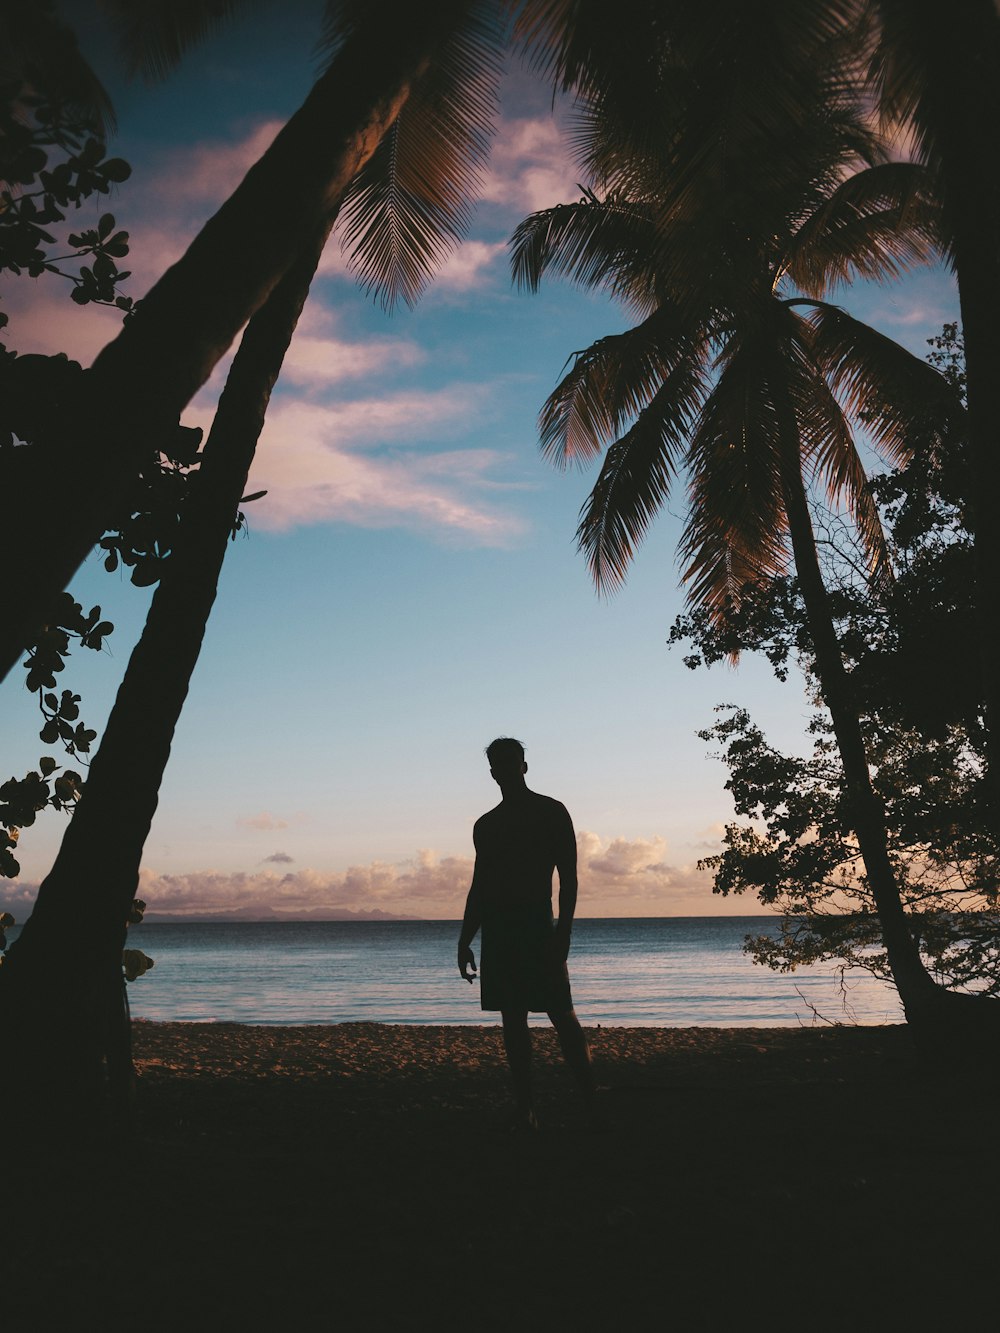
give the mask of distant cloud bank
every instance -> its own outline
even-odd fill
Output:
[[[375,861],[334,873],[305,869],[282,872],[269,868],[231,874],[209,870],[180,875],[143,870],[138,894],[152,912],[182,915],[237,911],[247,916],[257,911],[263,918],[369,912],[452,920],[461,916],[473,868],[471,857],[440,856],[431,850],[421,850],[412,858],[396,863]],[[579,831],[580,916],[723,915],[749,909],[751,904],[734,904],[712,895],[710,877],[692,865],[672,865],[663,838],[605,840],[593,832]],[[23,921],[34,895],[36,886],[14,883],[0,889],[0,904]],[[277,851],[260,864],[289,865],[293,857]]]

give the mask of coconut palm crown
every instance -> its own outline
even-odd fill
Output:
[[[789,493],[798,473],[850,508],[877,578],[889,575],[884,543],[850,422],[862,414],[868,434],[892,462],[905,457],[913,425],[949,408],[949,393],[935,370],[828,300],[836,286],[852,278],[891,279],[934,256],[940,222],[923,168],[889,159],[868,118],[846,59],[840,63],[831,34],[818,31],[810,59],[799,33],[794,60],[781,22],[784,5],[749,5],[708,40],[704,28],[674,31],[649,53],[632,86],[646,98],[642,113],[600,93],[585,100],[576,123],[576,144],[591,183],[580,200],[533,214],[522,222],[512,238],[512,268],[518,285],[534,290],[545,274],[559,274],[614,295],[640,318],[634,326],[576,353],[540,415],[541,448],[557,464],[605,457],[583,512],[577,536],[599,590],[610,591],[624,579],[635,550],[680,473],[687,472],[690,506],[681,548],[691,601],[724,612],[745,585],[786,567]]]

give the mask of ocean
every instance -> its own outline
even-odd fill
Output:
[[[133,1017],[165,1021],[231,1021],[254,1024],[324,1024],[360,1021],[431,1024],[495,1024],[499,1016],[480,1011],[478,985],[463,984],[454,961],[459,923],[438,921],[141,924],[129,932],[129,943],[155,959],[154,968],[128,986]],[[884,1024],[903,1020],[894,989],[863,974],[849,974],[845,989],[835,968],[827,964],[780,975],[753,963],[742,951],[744,936],[778,928],[770,917],[581,919],[575,923],[570,968],[576,1010],[584,1025],[661,1026],[780,1026],[825,1023]]]

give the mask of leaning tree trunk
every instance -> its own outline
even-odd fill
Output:
[[[876,0],[883,46],[890,64],[896,63],[916,100],[914,116],[933,164],[938,168],[946,233],[957,275],[966,362],[972,510],[974,520],[976,592],[988,750],[988,787],[993,832],[1000,837],[1000,656],[993,648],[1000,573],[1000,522],[996,519],[1000,486],[1000,173],[1000,17],[995,0],[964,0],[958,5],[942,6],[935,0]]]
[[[236,514],[272,390],[331,227],[330,216],[248,324],[222,394],[173,551],[155,593],[144,630],[134,650],[78,806],[68,826],[53,868],[40,887],[35,907],[0,971],[0,1024],[5,1044],[3,1068],[28,1081],[27,1100],[38,1102],[32,1093],[53,1085],[92,1088],[106,1056],[110,1073],[130,1082],[131,1062],[127,1052],[128,1020],[124,1000],[121,958],[129,909],[137,887],[141,855],[156,807],[175,729],[199,653]]]
[[[387,22],[384,6],[351,38],[270,147],[178,261],[149,292],[117,338],[101,351],[87,377],[84,397],[67,417],[66,443],[57,460],[40,450],[26,460],[26,478],[17,495],[7,495],[0,543],[0,568],[22,571],[17,596],[9,600],[0,637],[0,678],[5,675],[44,620],[48,609],[100,536],[157,440],[168,431],[239,332],[325,220],[333,217],[351,180],[366,163],[470,0],[438,0],[432,5],[394,3]]]
[[[1000,837],[1000,657],[995,648],[998,591],[1000,587],[1000,523],[997,518],[1000,476],[1000,224],[1000,19],[991,0],[969,0],[943,15],[944,41],[935,48],[939,56],[937,99],[942,105],[940,145],[945,217],[951,234],[959,292],[966,365],[977,607],[988,751],[988,789],[992,831]]]
[[[843,662],[819,563],[801,468],[801,446],[796,425],[788,421],[782,463],[783,496],[796,568],[813,643],[817,675],[824,700],[830,712],[844,773],[849,811],[875,904],[890,967],[908,1021],[918,1021],[940,990],[925,968],[908,924],[888,850],[887,832],[882,802],[873,788],[860,722]]]

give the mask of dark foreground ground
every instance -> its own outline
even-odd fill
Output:
[[[996,1082],[961,1070],[918,1067],[904,1029],[595,1029],[591,1034],[607,1126],[597,1130],[582,1116],[548,1030],[535,1033],[541,1131],[527,1138],[507,1132],[507,1086],[498,1029],[364,1026],[293,1028],[137,1023],[135,1041],[140,1074],[134,1139],[126,1152],[84,1141],[71,1156],[36,1157],[5,1143],[0,1330],[233,1329],[497,1330],[758,1329],[930,1330],[998,1327]]]

